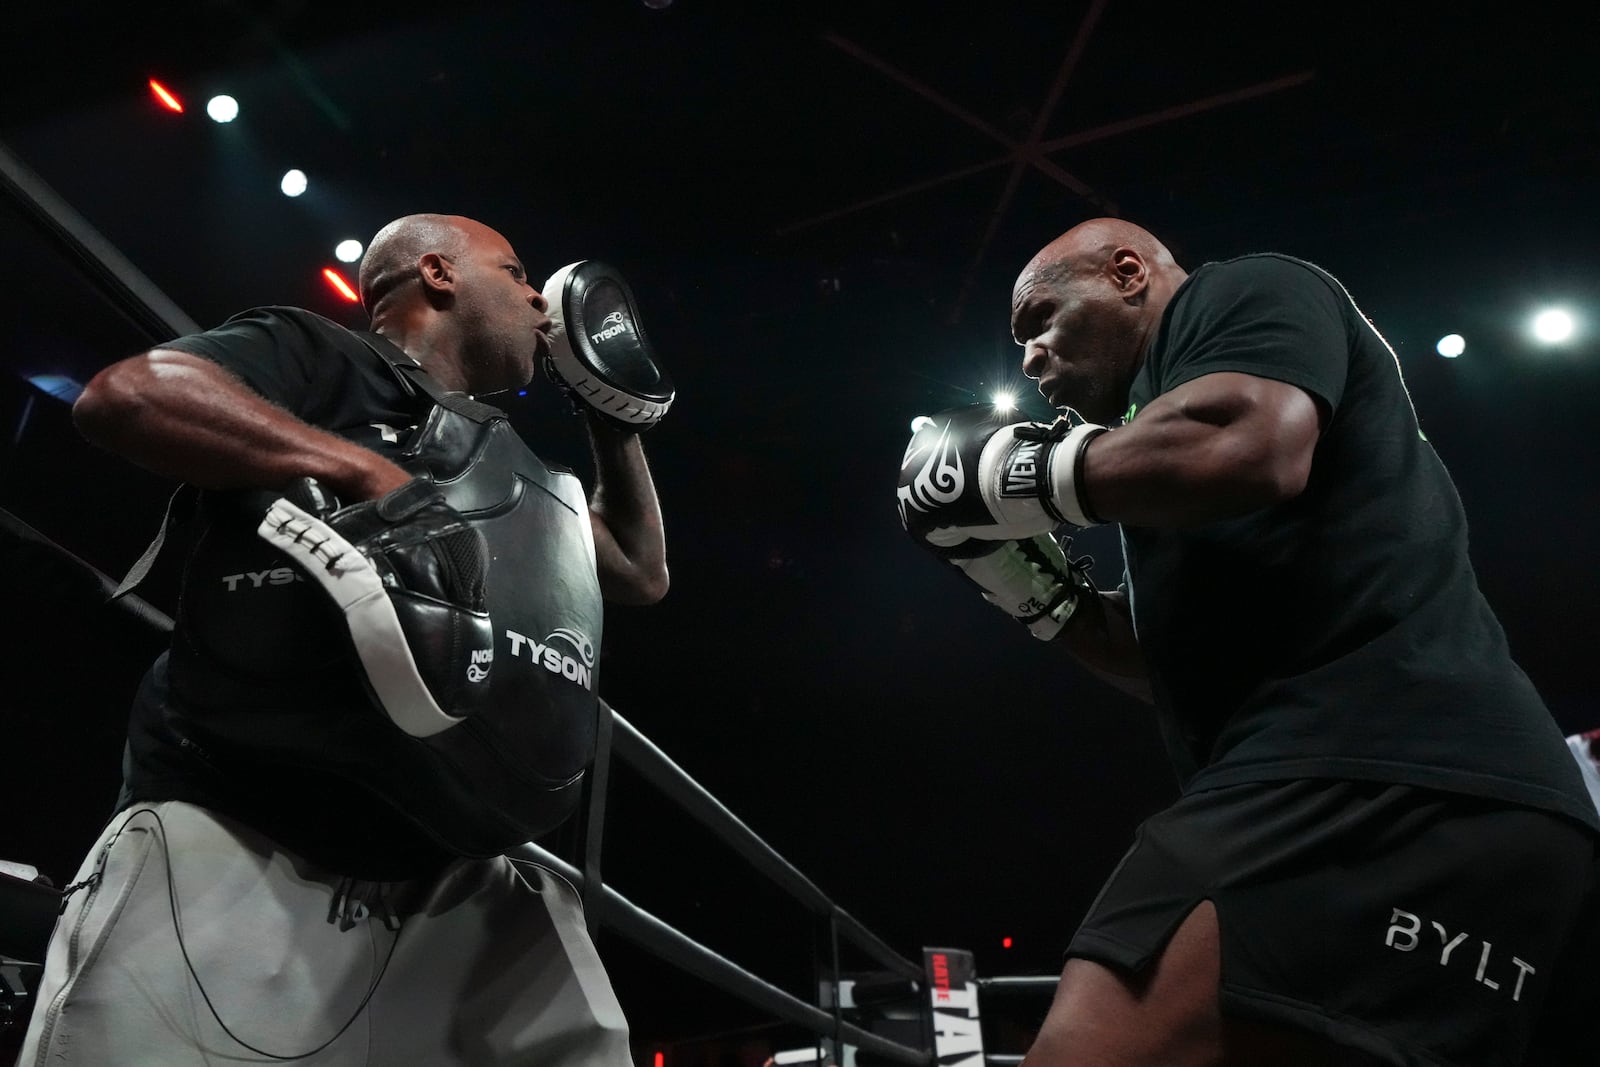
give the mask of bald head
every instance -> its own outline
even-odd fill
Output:
[[[1040,390],[1053,406],[1073,408],[1090,421],[1108,422],[1123,413],[1130,384],[1160,323],[1163,310],[1186,277],[1166,247],[1145,229],[1120,219],[1097,218],[1074,227],[1040,250],[1020,273],[1012,293],[1012,335],[1024,348],[1023,373],[1040,382]]]
[[[1022,273],[1022,278],[1030,275],[1057,278],[1079,271],[1099,271],[1120,249],[1128,249],[1138,254],[1152,273],[1179,270],[1169,250],[1153,234],[1134,224],[1117,218],[1095,218],[1073,227],[1047,245],[1034,256]]]
[[[418,260],[430,251],[454,259],[464,254],[471,229],[482,225],[462,216],[434,214],[414,214],[389,222],[374,236],[363,258],[359,274],[359,286],[362,303],[369,316],[376,319],[382,309],[407,288],[406,283],[419,279]]]
[[[457,215],[415,214],[391,222],[374,235],[359,272],[361,299],[372,321],[371,327],[424,366],[445,388],[487,394],[527,384],[551,325],[542,295],[528,283],[524,266],[505,236],[475,220]]]

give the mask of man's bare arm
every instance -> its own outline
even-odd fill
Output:
[[[374,452],[307,424],[260,396],[213,362],[185,352],[157,348],[106,367],[93,378],[73,407],[74,422],[88,440],[156,473],[206,489],[277,488],[301,476],[313,477],[347,499],[374,499],[410,480],[408,472]]]
[[[1102,681],[1146,703],[1153,703],[1146,667],[1136,641],[1126,596],[1120,590],[1102,592],[1092,597],[1085,594],[1056,642]]]
[[[1246,374],[1227,372],[1202,376],[1155,399],[1128,425],[1095,439],[1085,454],[1084,492],[1098,517],[1134,526],[1181,527],[1232,517],[1292,498],[1304,489],[1325,415],[1312,396],[1294,385]],[[1105,592],[1081,605],[1058,639],[1065,649],[1107,683],[1147,701],[1151,699],[1146,670],[1136,642],[1126,597],[1119,592]]]
[[[1082,491],[1098,518],[1134,526],[1175,527],[1196,525],[1241,515],[1294,497],[1303,490],[1326,415],[1310,394],[1294,385],[1242,373],[1224,372],[1201,376],[1151,401],[1132,422],[1092,440],[1084,456]]]
[[[597,482],[590,501],[601,590],[606,599],[617,603],[639,605],[655,603],[666,595],[669,585],[663,524],[658,498],[638,435],[614,429],[598,417],[588,416]]]

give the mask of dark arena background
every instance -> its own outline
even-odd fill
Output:
[[[1563,4],[1444,11],[1436,5],[1115,5],[1100,0],[952,6],[879,2],[734,4],[689,0],[358,5],[179,0],[170,3],[12,5],[5,18],[0,126],[9,196],[0,199],[0,414],[6,640],[0,659],[0,856],[65,886],[115,801],[128,699],[162,639],[148,619],[106,604],[95,570],[120,578],[156,530],[171,486],[83,443],[68,419],[75,384],[161,338],[117,293],[129,276],[87,260],[29,194],[47,193],[201,327],[255,304],[296,304],[357,327],[365,318],[323,275],[356,276],[334,248],[410,211],[467,213],[509,236],[536,282],[571,260],[600,257],[626,272],[679,396],[670,416],[645,439],[666,516],[673,591],[658,607],[609,611],[600,684],[605,700],[839,908],[920,969],[925,946],[968,950],[978,978],[1056,975],[1067,939],[1139,823],[1176,794],[1149,715],[1020,630],[910,544],[897,522],[892,485],[913,416],[1010,391],[1037,418],[1051,414],[1025,381],[1007,323],[1012,279],[1039,246],[1082,219],[1115,213],[1156,232],[1186,267],[1258,250],[1310,258],[1339,277],[1397,352],[1424,429],[1454,475],[1471,524],[1473,564],[1522,664],[1568,733],[1600,726],[1591,659],[1600,627],[1600,434],[1594,416],[1600,380],[1600,14]],[[835,929],[626,759],[612,760],[604,818],[603,883],[702,946],[830,1015]],[[815,1037],[784,1011],[605,923],[597,939],[629,1018],[640,1065],[751,1067]],[[586,470],[583,432],[539,378],[525,396],[500,398],[535,449]],[[1002,1058],[1023,1052],[1048,999],[996,986],[983,1008],[985,1049]],[[844,938],[838,966],[867,992],[883,966]],[[1079,538],[1112,585],[1121,565],[1112,531]],[[586,847],[575,826],[539,844],[582,867]],[[1549,309],[1566,311],[1570,334],[1542,341],[1530,323]],[[158,572],[147,600],[169,611],[172,579]],[[207,115],[219,93],[237,101],[230,123]],[[894,1036],[877,1011],[842,1016]],[[290,168],[306,177],[298,197],[279,188]],[[924,1041],[913,1022],[895,1040]]]

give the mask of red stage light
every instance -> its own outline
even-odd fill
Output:
[[[654,1054],[654,1067],[664,1067],[664,1052],[660,1051],[656,1051]]]
[[[1013,939],[1008,936],[1002,939],[1002,947],[1009,950],[1013,944]]]
[[[352,302],[358,302],[360,298],[358,294],[346,279],[337,271],[331,268],[324,268],[322,272],[324,278],[345,300]]]
[[[154,79],[150,79],[148,83],[152,92],[161,104],[173,112],[182,113],[184,108],[181,102],[176,96],[160,83]]]

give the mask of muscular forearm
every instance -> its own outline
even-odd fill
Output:
[[[1095,597],[1085,596],[1055,642],[1102,680],[1127,693],[1147,702],[1151,700],[1146,668],[1136,642],[1125,597],[1119,592],[1101,592]]]
[[[1132,423],[1094,439],[1084,454],[1082,482],[1087,501],[1099,519],[1139,526],[1189,526],[1240,515],[1296,496],[1305,484],[1319,427],[1319,412],[1309,396],[1295,387],[1238,374],[1217,374],[1198,379],[1152,401]]]
[[[300,476],[314,477],[348,499],[366,499],[379,496],[409,479],[406,471],[370,450],[310,426],[273,405],[206,359],[177,351],[157,349],[107,367],[91,381],[73,408],[74,422],[87,439],[157,473],[207,489],[277,488]]]
[[[664,597],[669,583],[662,516],[653,481],[638,435],[615,430],[598,418],[590,417],[589,421],[596,476],[590,511],[598,521],[596,544],[602,593],[609,599],[623,603],[652,603]]]

